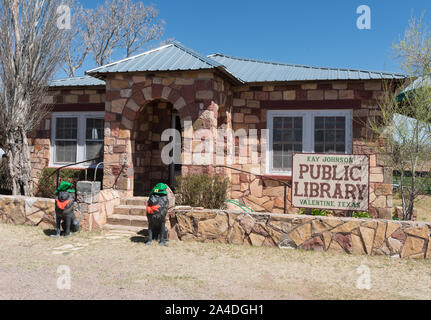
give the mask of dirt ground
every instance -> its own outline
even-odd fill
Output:
[[[431,261],[404,260],[382,257],[359,256],[286,249],[169,241],[168,247],[161,247],[156,243],[146,247],[142,238],[113,232],[82,232],[73,237],[56,239],[51,238],[40,228],[0,224],[0,299],[206,299],[431,299]],[[370,270],[370,289],[357,289],[359,275],[357,268],[365,264]],[[57,289],[58,277],[65,277],[59,266],[70,267],[71,289]]]

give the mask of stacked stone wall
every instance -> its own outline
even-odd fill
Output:
[[[176,234],[172,238],[177,238],[183,241],[193,241],[227,243],[241,245],[264,246],[334,252],[365,255],[380,255],[401,258],[431,259],[431,224],[422,222],[403,222],[379,219],[364,219],[310,216],[304,215],[259,213],[247,214],[229,210],[207,210],[178,208],[173,211],[170,222],[172,227],[171,232]]]
[[[383,81],[323,81],[319,82],[245,86],[233,88],[232,129],[245,129],[248,133],[250,129],[267,129],[267,110],[322,110],[353,109],[353,142],[352,149],[354,154],[366,154],[370,156],[370,211],[374,217],[389,219],[392,213],[392,168],[387,166],[380,141],[368,142],[370,133],[367,124],[369,120],[381,115],[378,104],[378,100],[383,97]],[[282,214],[284,206],[283,188],[282,183],[260,178],[255,175],[231,171],[232,184],[231,197],[235,199],[239,199],[254,210],[260,212],[267,211]],[[261,153],[261,148],[266,148],[267,140],[258,134],[258,140],[250,142],[256,144],[257,156],[261,157],[260,162],[256,164],[250,163],[250,152],[243,154],[238,153],[235,168],[266,176],[266,160]],[[288,213],[294,213],[299,211],[291,207],[290,189],[288,189]],[[271,176],[289,182],[291,177],[281,176]],[[236,144],[238,148],[240,143],[237,138]]]

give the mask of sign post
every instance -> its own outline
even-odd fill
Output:
[[[367,211],[369,206],[369,157],[365,155],[312,154],[300,153],[293,154],[292,175],[292,206],[300,208],[357,211]]]

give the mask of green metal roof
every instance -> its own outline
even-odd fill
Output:
[[[58,79],[51,81],[50,86],[51,87],[64,87],[85,86],[105,86],[105,81],[89,76],[84,76],[80,77],[68,78],[62,79]]]
[[[304,81],[335,80],[371,80],[394,79],[406,79],[405,75],[396,73],[349,69],[337,68],[318,67],[272,62],[233,57],[219,53],[205,56],[177,42],[173,42],[155,49],[87,71],[89,76],[56,80],[52,82],[52,87],[65,86],[81,86],[104,85],[104,81],[96,79],[96,77],[103,80],[107,73],[130,72],[175,71],[180,71],[210,69],[216,69],[238,83],[271,82]]]
[[[229,72],[244,82],[267,82],[290,81],[303,81],[326,80],[362,80],[385,79],[402,79],[406,77],[401,74],[361,70],[307,66],[263,61],[233,57],[222,54],[213,54],[208,57],[224,65]]]
[[[222,66],[221,64],[184,46],[178,42],[174,42],[172,43],[153,50],[112,63],[87,71],[86,74],[96,76],[100,74],[118,72],[167,71],[190,70],[196,70],[217,68]]]

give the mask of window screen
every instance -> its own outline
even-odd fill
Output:
[[[289,170],[292,166],[292,152],[302,152],[303,136],[303,121],[302,117],[273,117],[273,165],[273,170]]]

